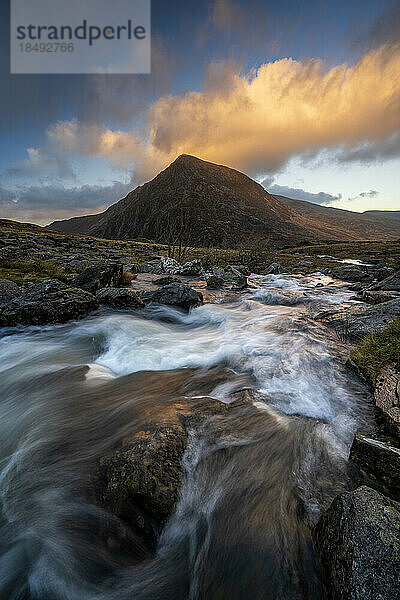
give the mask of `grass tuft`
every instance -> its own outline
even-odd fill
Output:
[[[391,323],[380,333],[374,333],[364,338],[357,346],[352,355],[352,359],[356,362],[372,385],[375,385],[377,377],[384,366],[390,363],[395,363],[400,369],[400,319],[396,319]]]
[[[22,284],[26,282],[37,282],[46,279],[57,279],[64,282],[68,282],[77,272],[70,267],[62,265],[56,262],[40,260],[30,261],[16,261],[0,260],[0,279],[8,279],[18,284]]]

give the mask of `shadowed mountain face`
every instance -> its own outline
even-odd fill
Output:
[[[374,214],[361,214],[321,206],[271,195],[260,185],[242,173],[224,166],[213,164],[188,155],[181,155],[167,168],[151,181],[137,188],[103,213],[53,222],[48,228],[56,231],[87,234],[103,238],[118,239],[147,238],[164,243],[177,243],[181,242],[195,246],[233,247],[242,244],[267,243],[276,246],[294,243],[307,239],[336,240],[372,240],[395,239],[400,237],[400,220],[386,217],[392,213],[379,212],[379,217]]]

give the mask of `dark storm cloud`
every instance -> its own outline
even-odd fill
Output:
[[[341,194],[337,195],[332,195],[325,192],[313,193],[305,191],[304,189],[278,185],[273,183],[275,178],[271,177],[267,177],[261,184],[268,192],[274,195],[279,195],[298,200],[301,200],[317,204],[328,205],[333,203],[341,199]]]
[[[78,215],[101,211],[125,196],[133,187],[131,183],[125,183],[116,182],[108,186],[86,185],[79,187],[67,188],[63,186],[52,185],[44,186],[28,186],[12,191],[0,185],[0,209],[3,218],[22,220],[30,220],[34,216],[36,222],[47,223],[58,218],[65,218],[74,214]]]

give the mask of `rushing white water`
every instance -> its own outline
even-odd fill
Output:
[[[290,491],[289,473],[309,511],[318,514],[337,486],[343,485],[344,465],[352,437],[364,416],[365,393],[343,367],[344,347],[310,318],[309,306],[346,302],[352,294],[326,276],[280,276],[252,277],[253,288],[224,303],[203,305],[187,314],[168,307],[151,307],[141,312],[105,311],[80,322],[60,326],[4,331],[0,343],[0,435],[2,526],[0,549],[0,599],[81,600],[129,598],[213,598],[210,591],[205,595],[204,565],[209,564],[210,541],[217,536],[219,545],[235,487],[257,485],[261,503],[237,513],[238,521],[250,519],[251,511],[259,511],[267,500],[273,514],[279,488]],[[243,433],[238,425],[237,441],[218,439],[219,447],[238,445],[245,448],[232,463],[222,462],[206,432],[194,434],[185,457],[187,477],[177,511],[160,540],[160,555],[165,557],[162,575],[159,557],[150,569],[134,570],[116,583],[104,582],[98,572],[108,571],[100,559],[92,560],[90,546],[78,545],[80,554],[66,534],[71,521],[90,523],[96,509],[75,495],[78,483],[91,463],[122,437],[127,400],[117,406],[107,404],[107,396],[98,399],[98,404],[85,404],[85,390],[96,390],[102,384],[139,371],[160,371],[188,368],[210,369],[222,365],[248,377],[256,393],[259,416]],[[296,449],[286,458],[281,457],[282,471],[263,475],[270,467],[265,458],[274,454],[279,445]],[[166,587],[166,567],[172,571],[182,569],[191,583],[174,583]],[[317,483],[321,462],[331,463],[332,482]],[[228,383],[219,383],[212,395],[225,402],[232,388]],[[281,547],[269,550],[274,564],[286,551]],[[191,540],[190,560],[176,557],[184,554],[185,540]],[[201,518],[207,533],[197,545]],[[232,488],[232,473],[236,470],[242,477]],[[94,562],[96,574],[90,577],[84,571]],[[91,365],[82,380],[80,365]],[[279,598],[275,584],[268,597]],[[252,598],[264,597],[259,585]],[[308,598],[321,597],[318,592],[309,592]],[[247,535],[238,525],[237,537]],[[250,460],[253,474],[245,474]]]

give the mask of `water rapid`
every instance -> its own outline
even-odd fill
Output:
[[[310,277],[294,276],[251,277],[252,289],[197,308],[188,314],[160,305],[136,312],[103,310],[81,321],[57,326],[0,331],[0,527],[0,598],[6,600],[236,600],[302,600],[327,598],[312,542],[311,529],[335,495],[353,483],[347,459],[354,432],[369,420],[368,394],[343,365],[347,351],[342,341],[311,319],[314,308],[347,302],[351,295],[340,283],[318,274]],[[225,403],[231,402],[232,393],[243,386],[251,390],[252,404],[234,413],[207,420],[191,430],[183,461],[184,479],[175,511],[158,539],[156,553],[139,564],[130,564],[105,545],[96,533],[103,511],[93,503],[87,489],[88,478],[97,460],[115,448],[129,431],[145,422],[146,414],[183,393],[193,399],[205,394]],[[223,378],[228,369],[238,374],[236,378]]]

